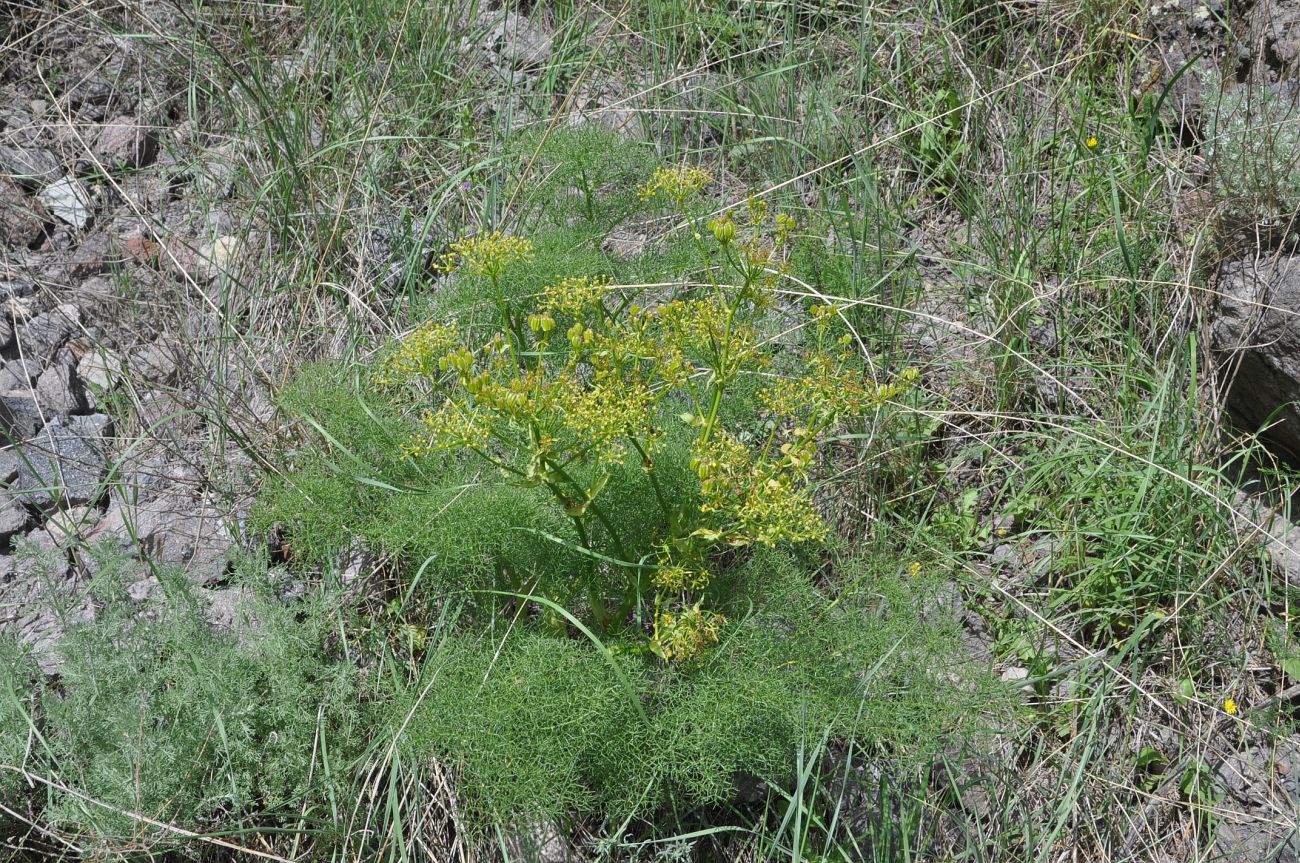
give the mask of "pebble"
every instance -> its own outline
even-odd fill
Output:
[[[68,175],[45,187],[39,194],[40,201],[46,206],[53,216],[77,229],[84,229],[90,222],[93,217],[93,201],[88,191],[75,177]]]

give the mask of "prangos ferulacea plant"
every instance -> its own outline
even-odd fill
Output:
[[[738,218],[730,213],[706,220],[692,206],[709,177],[700,167],[661,169],[639,190],[644,200],[664,202],[682,215],[699,255],[698,279],[667,296],[598,276],[565,277],[527,304],[507,297],[501,280],[512,267],[527,266],[535,250],[526,238],[495,232],[454,242],[443,264],[461,278],[486,280],[497,318],[486,334],[451,320],[426,321],[398,343],[374,372],[374,385],[397,393],[418,421],[404,448],[410,459],[447,454],[469,454],[525,487],[544,488],[565,513],[574,535],[546,539],[575,546],[583,561],[572,573],[542,578],[500,561],[501,588],[549,599],[551,626],[564,627],[558,608],[606,633],[640,629],[647,649],[665,659],[687,661],[717,641],[720,618],[707,607],[707,594],[722,561],[749,547],[824,540],[827,531],[810,498],[810,472],[820,446],[844,424],[899,396],[916,374],[909,369],[887,384],[870,381],[848,333],[837,332],[838,308],[815,304],[792,328],[803,331],[802,350],[792,358],[770,332],[795,221],[753,199]],[[658,511],[649,543],[634,544],[602,505],[602,491],[629,459],[645,471]],[[660,482],[656,459],[674,423],[689,430],[690,467],[699,484],[688,494]],[[723,408],[740,382],[756,382],[766,434],[744,439],[723,421]]]

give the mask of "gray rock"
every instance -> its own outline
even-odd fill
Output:
[[[21,391],[26,390],[31,385],[31,379],[23,363],[19,360],[9,360],[0,365],[0,391],[16,390]]]
[[[61,179],[47,186],[40,192],[38,197],[54,217],[77,229],[84,229],[92,220],[94,212],[93,199],[83,185],[73,175],[66,175]]]
[[[30,247],[44,235],[46,213],[39,203],[30,199],[15,185],[7,179],[0,178],[0,248],[23,249]]]
[[[18,278],[2,278],[0,282],[0,302],[6,302],[32,296],[36,291],[36,286],[30,279]]]
[[[171,383],[178,368],[177,358],[178,352],[175,346],[163,340],[159,340],[132,351],[128,357],[127,366],[132,373],[139,375],[149,382],[160,384]]]
[[[32,519],[27,509],[6,494],[1,494],[0,499],[0,542],[8,542],[13,536],[26,530],[31,523]]]
[[[219,237],[204,245],[200,251],[194,274],[196,279],[203,281],[213,281],[223,276],[232,274],[238,269],[244,250],[242,241],[238,237],[227,235]]]
[[[57,674],[62,665],[57,646],[68,626],[93,620],[94,608],[71,567],[66,553],[45,532],[37,532],[20,544],[14,555],[0,556],[0,633],[9,635],[31,648],[39,666],[47,674]]]
[[[127,589],[128,596],[134,603],[141,604],[148,602],[162,586],[157,577],[152,575],[136,581],[129,585]]]
[[[81,409],[84,405],[72,368],[68,365],[55,364],[46,369],[39,377],[36,384],[36,394],[38,402],[47,413],[66,414]]]
[[[0,441],[15,444],[33,437],[44,424],[44,417],[34,393],[30,389],[19,390],[0,391]],[[6,459],[9,453],[1,453],[0,458],[0,468],[7,469],[11,466]]]
[[[1275,2],[1252,3],[1247,18],[1246,32],[1241,35],[1252,48],[1250,53],[1256,67],[1251,70],[1254,80],[1275,81],[1284,81],[1300,72],[1300,4],[1278,0]]]
[[[197,594],[204,604],[203,615],[208,624],[219,631],[238,635],[243,634],[247,616],[243,613],[253,598],[253,591],[246,586],[222,590],[196,589]]]
[[[1293,821],[1289,824],[1278,814],[1295,812],[1300,803],[1300,789],[1296,786],[1300,775],[1300,738],[1294,736],[1278,740],[1274,745],[1258,746],[1234,754],[1220,764],[1214,775],[1215,792],[1223,798],[1215,813],[1220,825],[1210,860],[1223,861],[1276,861],[1280,863],[1297,863],[1300,859],[1300,835]]]
[[[1016,547],[1011,543],[1001,543],[995,547],[989,558],[989,565],[995,568],[1013,568],[1019,561],[1019,556]]]
[[[1029,669],[1022,667],[1012,667],[1007,669],[1002,674],[1000,679],[1004,682],[1019,682],[1027,679],[1029,675]]]
[[[1226,403],[1233,416],[1250,431],[1268,426],[1264,436],[1286,456],[1300,462],[1300,407],[1293,403],[1300,398],[1300,256],[1281,256],[1274,262],[1246,260],[1223,265],[1216,284],[1221,297],[1211,330],[1222,378],[1227,385]]]
[[[192,582],[199,586],[215,583],[224,577],[233,541],[221,511],[209,499],[196,500],[176,490],[136,503],[119,502],[112,506],[87,538],[89,542],[109,541],[124,551],[131,550],[157,563],[176,565],[185,569]]]
[[[77,248],[71,258],[67,271],[68,275],[75,280],[83,280],[106,272],[110,265],[110,255],[107,235],[100,233],[86,238]]]
[[[103,437],[110,425],[109,417],[98,414],[86,416],[55,417],[28,442],[0,454],[0,470],[11,469],[18,472],[10,487],[13,497],[24,504],[46,508],[57,503],[68,507],[90,503],[100,496],[106,465]]]
[[[534,21],[519,13],[511,11],[503,14],[499,23],[489,31],[486,43],[507,64],[516,68],[541,67],[552,57],[553,41]]]
[[[78,330],[81,322],[81,313],[78,306],[71,304],[62,304],[33,318],[17,330],[17,336],[28,370],[37,367],[37,374],[53,356],[58,349]]]
[[[157,156],[158,142],[153,130],[139,122],[135,117],[125,115],[114,118],[101,126],[94,147],[95,154],[108,169],[126,168],[135,169],[149,164]]]
[[[96,348],[82,358],[76,368],[76,377],[81,386],[81,396],[87,406],[93,408],[98,405],[100,396],[114,388],[120,380],[122,372],[122,362],[118,354],[108,349]]]
[[[509,830],[504,839],[506,858],[534,863],[575,863],[579,858],[562,830],[554,822],[544,821],[539,823],[520,825]]]
[[[0,146],[0,173],[31,190],[56,180],[60,170],[57,160],[46,150],[33,146]]]
[[[96,507],[88,506],[78,506],[63,510],[59,510],[50,515],[43,528],[61,548],[71,541],[82,540],[99,521],[99,513]]]
[[[1220,863],[1298,863],[1300,853],[1295,832],[1272,822],[1273,818],[1261,818],[1252,822],[1238,823],[1223,818],[1215,834],[1215,841],[1207,860]]]

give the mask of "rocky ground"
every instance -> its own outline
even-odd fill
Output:
[[[230,218],[211,205],[223,169],[193,146],[192,132],[175,126],[177,94],[155,75],[158,61],[129,39],[87,35],[87,22],[72,14],[42,21],[39,9],[16,9],[0,73],[0,287],[4,306],[0,324],[0,482],[0,628],[34,646],[48,672],[57,671],[50,649],[67,623],[95,613],[83,590],[96,565],[96,550],[118,549],[150,562],[182,565],[211,600],[215,617],[229,604],[220,587],[233,541],[231,496],[214,494],[205,465],[215,456],[192,396],[214,370],[190,366],[183,345],[185,318],[209,315],[201,297],[231,266],[238,242],[225,234]],[[140,22],[180,26],[165,4],[139,10]],[[145,600],[157,582],[146,568],[131,594]],[[66,600],[57,614],[36,596],[50,589]]]

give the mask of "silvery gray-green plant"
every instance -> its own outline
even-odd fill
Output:
[[[1287,225],[1294,220],[1300,207],[1300,114],[1297,109],[1295,93],[1282,86],[1244,86],[1225,90],[1217,77],[1206,84],[1206,104],[1214,106],[1208,112],[1208,139],[1206,151],[1211,167],[1212,190],[1226,217],[1235,224],[1286,228],[1288,234],[1294,233]]]

